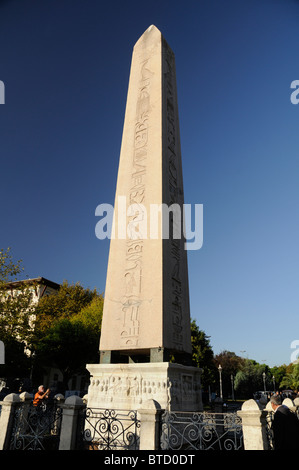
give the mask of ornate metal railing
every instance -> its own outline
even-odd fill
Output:
[[[243,436],[241,419],[236,412],[228,413],[216,413],[198,412],[194,413],[180,412],[171,412],[165,411],[162,416],[160,445],[162,450],[239,450],[243,449]]]
[[[114,410],[110,409],[86,408],[81,427],[81,448],[85,449],[94,450],[138,450],[139,446],[139,434],[140,422],[137,416],[137,411]]]
[[[267,415],[266,416],[266,423],[265,427],[266,433],[266,437],[268,442],[269,450],[273,450],[274,448],[274,444],[272,426],[273,422],[274,414],[272,411],[268,411]]]
[[[10,450],[57,450],[59,446],[60,430],[61,426],[62,412],[61,408],[55,404],[51,405],[35,407],[32,403],[19,403],[15,410],[11,437],[10,442]]]

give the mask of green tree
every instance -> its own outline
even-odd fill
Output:
[[[103,296],[98,294],[95,290],[84,289],[80,284],[70,285],[65,281],[58,293],[42,299],[36,309],[36,324],[34,345],[35,353],[35,364],[46,367],[57,367],[63,375],[63,384],[65,389],[70,378],[77,374],[86,374],[86,364],[98,362],[99,346],[103,306]]]
[[[23,348],[30,348],[32,336],[32,322],[34,310],[32,303],[32,292],[28,287],[20,285],[17,292],[12,293],[5,288],[0,289],[0,295],[1,299],[0,304],[0,337],[4,343],[13,339],[23,344]]]
[[[2,377],[27,375],[30,366],[28,357],[25,353],[25,348],[29,348],[31,341],[31,323],[33,310],[32,307],[32,293],[29,287],[18,282],[18,277],[24,270],[21,259],[15,262],[11,254],[11,248],[0,249],[0,340],[5,344],[5,365],[0,365],[0,369]]]
[[[297,363],[293,363],[295,364],[291,364],[291,367],[284,377],[282,379],[280,384],[280,388],[284,388],[294,390],[299,390],[299,364]]]
[[[103,309],[104,299],[102,294],[96,296],[92,299],[90,303],[85,306],[76,314],[70,318],[71,322],[75,322],[79,321],[83,324],[90,329],[91,333],[96,336],[99,340],[101,329]]]
[[[222,368],[222,381],[223,395],[227,397],[227,396],[232,395],[232,376],[233,378],[234,389],[235,387],[235,378],[238,371],[243,369],[244,363],[244,359],[237,355],[233,352],[225,350],[215,356],[215,366],[218,368],[220,364]]]
[[[0,288],[3,288],[7,282],[16,281],[19,275],[24,269],[22,266],[22,260],[17,260],[19,261],[14,262],[11,254],[11,249],[10,247],[6,249],[0,249]]]
[[[224,350],[215,356],[215,361],[218,367],[219,363],[220,364],[222,368],[227,374],[229,376],[236,373],[239,369],[241,369],[244,365],[245,360],[239,356],[238,356],[233,352],[226,350]]]
[[[43,335],[53,324],[55,322],[63,318],[70,319],[81,311],[85,307],[90,304],[91,301],[99,295],[96,290],[97,289],[92,290],[85,288],[79,283],[73,284],[69,284],[68,281],[64,281],[58,291],[55,295],[46,296],[41,298],[35,310],[36,321],[35,322],[35,330],[37,335]]]
[[[91,363],[98,362],[98,339],[91,328],[85,325],[79,320],[75,321],[65,318],[61,318],[56,321],[41,340],[36,348],[36,353],[37,361],[44,366],[57,367],[61,372],[63,376],[63,383],[64,389],[68,389],[68,382],[75,374],[84,374],[86,371],[86,364]]]
[[[266,381],[265,379],[266,390],[272,389],[272,377],[270,368],[264,364],[260,364],[253,360],[245,359],[241,370],[238,371],[235,378],[235,388],[238,394],[242,397],[248,399],[253,397],[253,392],[264,390],[263,373],[267,374],[266,375]]]
[[[192,366],[198,367],[202,369],[202,374],[201,379],[202,387],[205,391],[209,385],[211,385],[215,382],[215,378],[216,370],[213,358],[214,356],[213,351],[210,344],[210,340],[208,336],[198,327],[195,320],[191,320],[191,332],[192,354]]]
[[[276,390],[280,389],[280,385],[284,377],[287,373],[287,365],[282,365],[280,366],[274,366],[271,370],[272,377],[274,376]],[[273,386],[274,388],[274,383]]]

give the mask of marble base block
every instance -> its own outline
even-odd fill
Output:
[[[91,408],[101,408],[127,410],[135,410],[142,409],[147,401],[151,399],[156,401],[161,409],[180,411],[202,411],[201,386],[201,369],[168,362],[162,362],[160,363],[140,363],[118,364],[89,364],[86,366],[91,375],[88,393],[88,399],[87,406]]]

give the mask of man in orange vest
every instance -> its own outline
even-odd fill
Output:
[[[50,393],[50,389],[46,389],[48,390],[45,392],[43,384],[38,387],[38,390],[34,397],[33,404],[35,406],[36,406],[40,405],[43,401],[43,400],[48,398]]]

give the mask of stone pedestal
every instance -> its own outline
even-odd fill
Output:
[[[91,364],[87,365],[87,369],[91,374],[87,406],[93,408],[102,408],[128,410],[138,410],[143,408],[145,403],[149,400],[154,400],[163,409],[179,411],[202,411],[201,386],[200,378],[201,376],[201,369],[168,362],[161,363],[142,363],[120,364]]]

